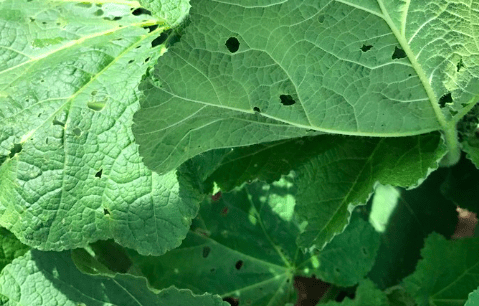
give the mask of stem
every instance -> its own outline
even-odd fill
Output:
[[[461,156],[461,147],[457,135],[457,131],[454,120],[446,126],[442,132],[444,137],[445,143],[448,149],[447,153],[440,162],[440,167],[449,167],[455,165],[459,160]]]

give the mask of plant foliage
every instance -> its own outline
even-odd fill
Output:
[[[479,31],[479,1],[454,0],[317,0],[224,0],[0,0],[0,305],[246,305],[263,306],[299,304],[303,293],[294,291],[300,277],[316,278],[329,285],[326,293],[311,304],[342,305],[473,305],[478,301],[477,238],[451,239],[458,221],[456,206],[478,213],[479,167]]]

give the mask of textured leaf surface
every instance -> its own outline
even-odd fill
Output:
[[[189,11],[190,7],[189,0],[139,0],[140,4],[144,7],[151,11],[152,15],[156,17],[161,21],[164,21],[168,26],[172,27],[178,24],[185,18]]]
[[[0,228],[0,271],[15,258],[21,256],[29,250],[28,246],[22,244],[14,235],[4,228]]]
[[[377,188],[373,200],[369,219],[371,223],[376,224],[382,222],[377,218],[388,214],[383,210],[387,204],[385,199],[396,197],[397,201],[392,208],[384,227],[381,231],[381,242],[375,264],[368,276],[382,290],[397,284],[405,277],[414,272],[426,237],[434,231],[450,238],[455,230],[458,220],[455,204],[443,196],[440,190],[441,185],[450,170],[446,168],[440,168],[429,175],[427,179],[417,188],[410,190],[395,188]]]
[[[474,24],[479,17],[479,4],[475,1],[377,1],[373,0],[331,1],[327,0],[311,2],[299,0],[281,1],[220,1],[192,0],[191,21],[186,34],[157,65],[152,78],[143,84],[142,108],[135,117],[136,126],[134,130],[145,163],[152,169],[161,173],[174,168],[187,158],[210,149],[240,146],[301,136],[309,130],[352,135],[389,136],[415,135],[444,128],[451,115],[474,101],[479,92],[479,52],[475,40],[479,36]]]
[[[375,139],[352,137],[325,136],[322,141],[323,149],[321,153],[297,169],[295,183],[298,187],[296,210],[301,219],[307,221],[308,225],[298,238],[298,246],[308,249],[312,247],[321,249],[336,234],[342,232],[348,221],[351,209],[358,205],[366,203],[376,183],[387,184],[395,186],[416,186],[434,169],[438,167],[437,162],[445,153],[441,140],[438,133],[412,137]]]
[[[0,276],[0,293],[9,299],[5,306],[13,306],[28,305],[35,306],[54,305],[77,306],[81,305],[96,306],[110,305],[135,306],[141,305],[176,306],[192,305],[205,306],[223,306],[228,305],[218,297],[207,294],[195,297],[190,290],[179,290],[173,287],[168,288],[159,292],[154,292],[147,287],[146,279],[129,275],[117,275],[111,278],[107,277],[94,277],[83,274],[77,270],[70,257],[70,252],[42,252],[34,250],[15,260],[3,270]]]
[[[94,5],[88,2],[7,0],[0,3],[0,155],[5,160],[0,169],[0,224],[10,230],[24,243],[45,250],[59,250],[84,246],[99,239],[113,238],[121,244],[135,249],[144,254],[160,254],[178,245],[187,233],[191,218],[195,216],[200,200],[187,179],[179,178],[172,172],[162,176],[150,172],[142,163],[130,128],[133,114],[139,107],[136,88],[148,66],[158,58],[164,46],[152,47],[152,42],[162,31],[161,27],[151,32],[141,27],[159,23],[149,15],[135,15],[136,2],[103,1]]]
[[[409,293],[413,296],[418,306],[426,306],[430,305],[443,306],[462,305],[466,302],[469,293],[476,289],[479,284],[479,259],[477,255],[479,252],[479,238],[470,238],[454,241],[448,241],[439,234],[433,233],[426,240],[425,246],[421,252],[422,259],[418,264],[415,272],[404,280],[404,286]]]
[[[240,190],[225,194],[216,202],[204,203],[190,233],[180,247],[160,257],[143,257],[132,253],[133,266],[130,271],[140,271],[145,274],[153,286],[158,289],[170,286],[185,287],[199,293],[205,291],[219,294],[223,297],[238,298],[240,304],[253,305],[280,305],[292,299],[292,276],[297,275],[310,276],[314,274],[318,277],[338,284],[353,285],[363,278],[372,266],[378,243],[371,226],[364,221],[358,219],[320,253],[303,255],[295,244],[295,239],[300,230],[293,213],[295,203],[292,180],[285,178],[271,185],[260,183],[247,184]]]
[[[381,291],[377,289],[373,282],[369,280],[363,280],[359,285],[356,290],[355,297],[354,299],[346,298],[341,302],[330,302],[317,305],[334,306],[338,306],[342,305],[347,306],[369,306],[373,305],[378,306],[390,306],[387,299],[386,295]]]

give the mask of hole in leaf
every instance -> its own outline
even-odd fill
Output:
[[[132,9],[132,15],[136,16],[145,15],[151,15],[151,12],[150,11],[143,8],[138,8],[136,9]]]
[[[99,9],[93,14],[96,16],[102,16],[104,13],[105,12],[101,9]]]
[[[243,265],[243,261],[242,260],[238,260],[235,264],[235,268],[238,270],[239,270],[241,269]]]
[[[57,120],[58,119],[54,119],[52,122],[53,125],[59,125],[63,127],[65,126],[65,123]]]
[[[228,207],[224,207],[221,211],[220,213],[222,216],[226,216],[228,213]]]
[[[336,274],[340,274],[340,272],[341,272],[339,268],[336,267],[334,270]]]
[[[225,44],[228,50],[232,53],[234,53],[238,51],[240,43],[239,43],[238,39],[234,37],[229,37]]]
[[[144,61],[144,63],[148,63],[150,59],[150,57],[147,57]]]
[[[115,17],[111,20],[116,21],[121,20],[123,18],[121,16],[117,16]]]
[[[30,22],[34,22],[35,20],[35,18],[31,17],[29,17],[30,21]]]
[[[150,26],[144,26],[143,28],[148,30],[148,33],[150,33],[158,28],[158,25],[154,25]]]
[[[133,63],[135,61],[133,60],[129,60],[128,63],[129,64]]]
[[[207,258],[211,250],[211,248],[207,246],[205,246],[204,248],[203,246],[202,254],[203,258]]]
[[[45,25],[48,23],[45,21],[43,21],[42,24]]]
[[[447,103],[449,103],[453,102],[452,95],[451,93],[448,93],[444,95],[439,99],[439,104],[441,108],[445,107]]]
[[[292,97],[291,95],[280,95],[280,100],[283,105],[288,106],[295,104],[296,102]]]
[[[259,107],[255,107],[252,109],[256,112],[260,112],[260,108]]]
[[[104,170],[100,169],[95,175],[96,178],[101,178],[102,176],[102,171]]]
[[[318,17],[318,21],[319,23],[323,23],[325,19],[325,15],[319,15]]]
[[[361,252],[362,250],[363,255],[367,256],[368,254],[368,253],[365,247],[362,247]]]
[[[95,111],[101,111],[106,105],[106,100],[107,100],[106,98],[102,100],[94,100],[87,102],[87,107]]]
[[[227,302],[228,303],[232,306],[239,306],[239,299],[231,297],[226,297],[222,299],[224,300],[223,301]]]
[[[460,60],[457,64],[456,66],[457,68],[457,72],[459,72],[462,67],[463,69],[464,65],[463,61],[461,58]]]
[[[103,211],[104,215],[110,215],[110,211],[108,209],[104,208]]]
[[[72,132],[73,132],[75,136],[81,136],[82,131],[80,131],[82,130],[78,128],[74,128]]]
[[[159,35],[161,36],[159,36],[152,41],[151,46],[154,47],[155,47],[164,43],[169,35],[164,32]]]
[[[398,59],[405,58],[407,56],[404,50],[400,48],[396,47],[395,46],[394,54],[393,52],[392,59]]]
[[[362,52],[366,52],[370,50],[370,49],[374,47],[371,45],[364,45],[360,48]]]
[[[13,157],[21,152],[23,147],[22,148],[22,144],[14,144],[14,145],[10,152],[9,157],[9,158],[13,158]]]

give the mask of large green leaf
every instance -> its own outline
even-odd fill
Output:
[[[0,271],[8,264],[14,259],[21,256],[29,250],[29,247],[21,243],[14,235],[4,228],[0,228]]]
[[[154,62],[165,50],[164,44],[152,48],[152,43],[164,29],[161,25],[156,29],[146,27],[161,23],[149,15],[137,13],[138,3],[133,1],[103,1],[99,2],[7,0],[0,3],[0,155],[5,160],[0,168],[0,224],[14,233],[22,242],[43,250],[59,250],[84,246],[99,239],[113,238],[120,244],[133,248],[144,254],[160,254],[178,245],[187,233],[191,220],[196,214],[200,197],[193,189],[189,180],[170,172],[162,176],[150,172],[142,163],[130,128],[133,114],[139,106],[136,89],[150,62]]]
[[[341,134],[385,137],[414,135],[442,129],[446,131],[448,142],[455,142],[454,122],[470,108],[479,92],[479,50],[475,42],[479,35],[475,23],[479,16],[479,4],[475,1],[420,0],[402,1],[367,0],[333,1],[272,0],[250,1],[230,0],[226,1],[192,0],[190,24],[185,35],[156,66],[151,78],[143,83],[144,96],[141,103],[142,107],[135,117],[136,126],[134,130],[144,161],[148,167],[160,173],[173,169],[187,159],[209,149],[240,146],[301,136],[312,130]]]
[[[0,294],[8,298],[4,306],[18,306],[22,305],[37,306],[55,305],[74,306],[97,306],[109,305],[136,306],[140,305],[177,306],[191,305],[206,306],[224,306],[229,305],[216,296],[205,294],[198,297],[188,290],[181,290],[171,287],[161,291],[153,291],[147,287],[147,283],[144,278],[127,275],[116,275],[112,277],[95,277],[84,274],[77,270],[70,257],[70,252],[42,252],[34,250],[27,253],[23,256],[18,258],[5,268],[0,275]]]
[[[129,273],[140,273],[146,275],[152,286],[159,289],[174,285],[178,287],[191,289],[194,293],[211,292],[220,295],[224,298],[238,298],[240,305],[281,305],[293,299],[292,284],[294,275],[310,276],[314,274],[319,278],[341,285],[353,285],[362,280],[372,266],[378,245],[378,241],[373,228],[365,221],[356,217],[350,226],[320,253],[303,255],[295,244],[295,239],[300,230],[293,213],[295,203],[293,186],[290,178],[287,177],[271,185],[255,183],[229,193],[223,194],[219,200],[205,202],[187,237],[180,247],[159,257],[144,257],[130,251],[133,264],[129,269]],[[106,270],[98,262],[108,262],[103,255],[88,258],[83,250],[74,250],[75,263],[81,265],[86,272],[96,274]]]
[[[440,306],[451,306],[462,305],[466,302],[469,293],[476,289],[479,285],[479,258],[477,255],[479,252],[479,238],[470,238],[454,241],[448,241],[439,234],[433,233],[426,240],[425,246],[421,251],[422,260],[418,264],[415,272],[411,275],[404,279],[404,286],[409,293],[413,296],[418,306],[427,306],[431,305]]]
[[[479,305],[479,288],[469,294],[469,297],[465,305],[463,306],[475,306]]]
[[[301,219],[308,222],[307,226],[298,238],[298,245],[304,249],[315,248],[320,249],[347,225],[351,210],[358,205],[365,204],[377,183],[406,187],[417,186],[433,170],[437,168],[439,160],[445,152],[439,135],[435,133],[420,136],[397,138],[369,138],[325,136],[322,142],[323,152],[300,166],[296,171],[295,183],[298,187],[296,210]]]
[[[318,306],[322,305],[327,306],[342,306],[340,305],[349,306],[390,306],[390,305],[386,296],[385,293],[376,288],[376,287],[372,281],[366,279],[362,281],[359,285],[356,290],[355,298],[353,299],[346,298],[343,302],[333,302],[322,303],[318,304]]]
[[[373,280],[380,289],[385,289],[399,283],[405,277],[414,271],[420,256],[420,251],[424,245],[425,238],[434,231],[450,238],[455,230],[458,220],[455,204],[443,196],[440,190],[440,186],[449,172],[448,168],[440,168],[434,172],[417,188],[410,190],[381,186],[377,188],[372,203],[369,219],[372,224],[376,224],[376,228],[381,232],[381,242],[375,264],[368,277]],[[388,210],[387,200],[392,198],[397,199]],[[380,221],[383,216],[389,216],[386,220]],[[383,227],[379,224],[385,222]]]

